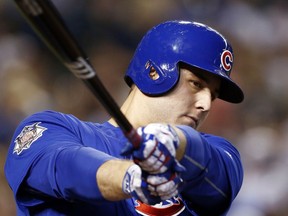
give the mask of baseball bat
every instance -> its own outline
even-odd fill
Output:
[[[67,27],[61,15],[53,3],[49,0],[15,0],[17,6],[30,25],[47,46],[75,76],[83,81],[100,102],[106,110],[115,120],[127,138],[132,144],[134,148],[138,148],[141,142],[141,138],[128,120],[122,112],[117,104],[102,83],[97,75],[95,70],[84,52]]]

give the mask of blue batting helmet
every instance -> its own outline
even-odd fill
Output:
[[[163,94],[172,89],[176,84],[179,78],[179,63],[184,63],[203,70],[212,73],[221,78],[221,82],[219,98],[232,103],[239,103],[244,99],[244,95],[241,89],[237,84],[233,82],[230,76],[233,64],[233,52],[232,48],[228,42],[220,33],[206,25],[200,23],[185,21],[167,21],[156,26],[149,30],[140,42],[130,63],[127,71],[125,75],[125,80],[130,87],[133,83],[145,94],[155,96]],[[151,76],[151,70],[152,66],[157,72],[157,78]]]

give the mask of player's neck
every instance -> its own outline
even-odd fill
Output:
[[[131,124],[136,128],[140,126],[138,122],[137,124],[137,108],[135,108],[135,90],[131,90],[131,91],[126,99],[122,105],[121,108],[122,113],[123,113]],[[116,127],[118,127],[118,125],[116,121],[112,118],[108,120],[108,122]]]

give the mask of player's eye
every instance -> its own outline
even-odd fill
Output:
[[[195,87],[199,89],[200,89],[204,86],[201,84],[202,83],[196,80],[191,80],[190,83]]]

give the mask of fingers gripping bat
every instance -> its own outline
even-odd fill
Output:
[[[54,5],[50,0],[15,0],[16,4],[23,15],[37,34],[48,47],[75,76],[83,81],[100,102],[106,110],[115,120],[127,138],[133,145],[134,148],[138,148],[141,142],[141,138],[128,120],[121,111],[119,107],[106,89],[97,75],[92,65],[86,55],[69,30],[63,20],[60,14]]]

